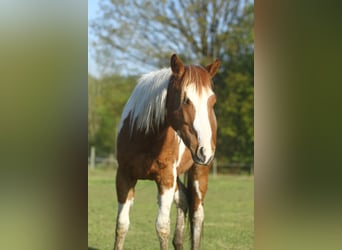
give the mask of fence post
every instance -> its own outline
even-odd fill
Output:
[[[217,162],[216,158],[214,158],[213,163],[213,177],[216,177],[217,175]]]
[[[114,154],[109,154],[108,161],[109,166],[114,167],[116,167],[116,163],[115,159]]]
[[[93,169],[95,168],[95,147],[93,146],[91,147],[90,162],[90,168]]]

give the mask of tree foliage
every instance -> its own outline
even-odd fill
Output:
[[[168,0],[155,1],[151,0],[102,0],[100,5],[101,15],[91,23],[91,29],[97,38],[95,45],[100,64],[109,62],[109,60],[117,66],[122,65],[127,68],[127,61],[134,60],[141,65],[147,65],[160,67],[167,65],[169,56],[173,52],[178,52],[186,62],[196,62],[207,65],[214,58],[227,59],[227,46],[233,45],[235,38],[241,38],[242,32],[237,25],[244,16],[245,9],[252,6],[249,1],[231,0],[184,0],[180,1]]]
[[[99,154],[107,155],[110,153],[114,153],[116,141],[116,131],[123,107],[127,100],[135,85],[136,78],[132,76],[128,77],[124,77],[116,75],[107,77],[97,80],[90,76],[88,78],[88,146],[95,145]]]
[[[192,0],[174,1],[162,0],[158,1],[140,0],[102,0],[100,7],[100,14],[91,24],[91,30],[96,37],[96,42],[92,45],[96,52],[98,63],[103,66],[110,66],[116,72],[121,68],[123,73],[133,72],[134,75],[156,68],[169,66],[169,58],[172,53],[177,53],[185,63],[206,65],[212,62],[214,58],[219,58],[222,63],[219,73],[215,78],[215,91],[217,95],[217,104],[215,108],[218,121],[218,129],[217,156],[221,159],[237,162],[244,162],[249,163],[253,161],[254,147],[254,42],[254,6],[251,1],[229,0]],[[89,125],[88,132],[90,144],[95,144],[100,147],[103,152],[113,151],[115,143],[114,133],[124,104],[128,98],[137,78],[133,76],[124,77],[116,74],[96,80],[89,76],[88,88],[89,92]]]

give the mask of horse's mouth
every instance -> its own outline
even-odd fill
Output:
[[[206,166],[210,164],[214,157],[212,156],[207,159],[209,160],[204,159],[200,159],[196,154],[193,154],[192,157],[194,162],[198,165],[206,165]]]

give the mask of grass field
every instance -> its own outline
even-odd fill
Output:
[[[220,175],[215,178],[211,177],[209,181],[209,186],[204,205],[205,211],[205,218],[202,241],[201,242],[201,249],[211,250],[226,249],[253,249],[254,241],[254,201],[253,197],[254,189],[254,178],[249,176],[238,176]],[[102,249],[100,250],[112,249],[113,245],[117,206],[115,192],[115,171],[111,169],[99,169],[95,170],[89,170],[88,175],[88,250]],[[157,213],[157,191],[155,183],[151,181],[139,181],[136,187],[136,194],[134,202],[130,215],[131,225],[125,243],[124,249],[140,250],[144,249],[159,249],[159,242],[156,235],[154,226]],[[186,239],[184,249],[190,249],[189,230],[188,226],[185,233]],[[171,216],[171,227],[172,233],[175,223],[175,206],[173,205]],[[172,244],[170,239],[169,244],[169,249],[173,249]]]

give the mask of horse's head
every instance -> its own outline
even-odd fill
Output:
[[[216,101],[216,97],[212,88],[212,78],[216,73],[221,63],[217,60],[211,64],[205,67],[197,66],[185,66],[175,54],[171,58],[171,66],[172,74],[168,88],[166,105],[167,109],[167,119],[170,124],[182,139],[186,146],[190,149],[194,162],[198,164],[205,165],[210,163],[214,156],[216,144],[216,129],[217,129],[215,113],[213,108]]]

